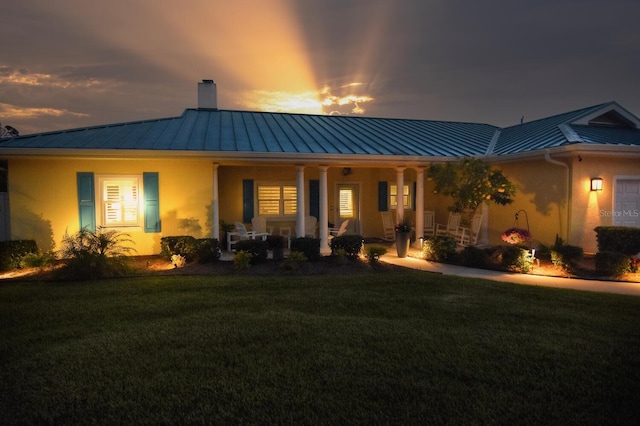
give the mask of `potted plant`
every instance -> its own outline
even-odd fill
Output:
[[[531,235],[529,231],[525,229],[514,227],[512,227],[503,232],[501,236],[502,240],[509,244],[518,245],[525,243],[531,239]]]
[[[404,258],[407,254],[409,249],[410,243],[411,225],[407,221],[403,220],[403,221],[395,225],[396,242],[397,256],[400,258]]]

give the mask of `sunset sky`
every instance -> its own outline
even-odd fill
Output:
[[[0,123],[18,128],[21,134],[182,115],[185,108],[197,107],[197,81],[213,79],[218,87],[218,105],[221,109],[258,110],[476,122],[506,126],[559,113],[613,100],[640,116],[640,0],[181,0],[8,0],[0,3]]]

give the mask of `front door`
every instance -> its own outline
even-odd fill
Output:
[[[346,233],[355,234],[360,233],[359,214],[359,185],[355,184],[338,184],[336,193],[337,193],[338,200],[336,204],[338,207],[335,219],[335,227],[339,227],[343,222],[345,220],[349,220]]]

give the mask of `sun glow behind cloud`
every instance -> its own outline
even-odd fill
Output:
[[[39,124],[17,122],[22,129],[28,126],[40,131],[64,126],[100,124],[109,117],[122,121],[153,117],[156,110],[171,108],[177,113],[183,108],[196,106],[195,83],[204,78],[214,79],[218,85],[219,108],[318,114],[363,114],[367,105],[375,100],[367,91],[370,84],[353,81],[369,81],[365,74],[352,69],[338,76],[320,74],[317,57],[312,62],[308,42],[309,33],[302,30],[302,23],[293,0],[256,1],[252,0],[192,0],[176,8],[174,0],[153,0],[98,2],[65,0],[66,8],[50,2],[39,3],[37,7],[61,28],[73,28],[72,36],[83,35],[83,47],[96,46],[95,52],[65,56],[59,68],[38,64],[24,70],[14,64],[0,65],[0,83],[16,102],[5,100],[1,108],[6,118],[66,117],[66,120],[39,120]],[[114,59],[100,52],[118,52]],[[122,58],[138,58],[134,63],[125,63]],[[77,102],[81,99],[87,99],[84,110]],[[158,104],[149,104],[149,99],[159,99]]]
[[[213,78],[218,84],[219,107],[236,108],[270,111],[319,114],[328,113],[360,114],[364,112],[363,104],[372,101],[372,97],[354,90],[344,93],[345,88],[358,89],[360,82],[333,87],[317,81],[295,10],[290,0],[253,1],[249,0],[194,0],[179,8],[170,0],[144,0],[127,5],[128,13],[123,15],[118,9],[106,4],[78,4],[75,15],[101,17],[97,19],[74,20],[96,36],[109,44],[143,57],[166,71],[195,82],[203,78]],[[120,31],[112,31],[115,25]]]

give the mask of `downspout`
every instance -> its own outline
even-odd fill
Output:
[[[568,239],[570,226],[570,204],[569,200],[570,192],[570,170],[569,166],[565,163],[551,158],[550,153],[546,148],[544,156],[545,160],[549,163],[565,168],[566,172],[566,189],[565,193],[566,211],[566,224],[565,235],[561,237],[567,245],[569,243]]]

